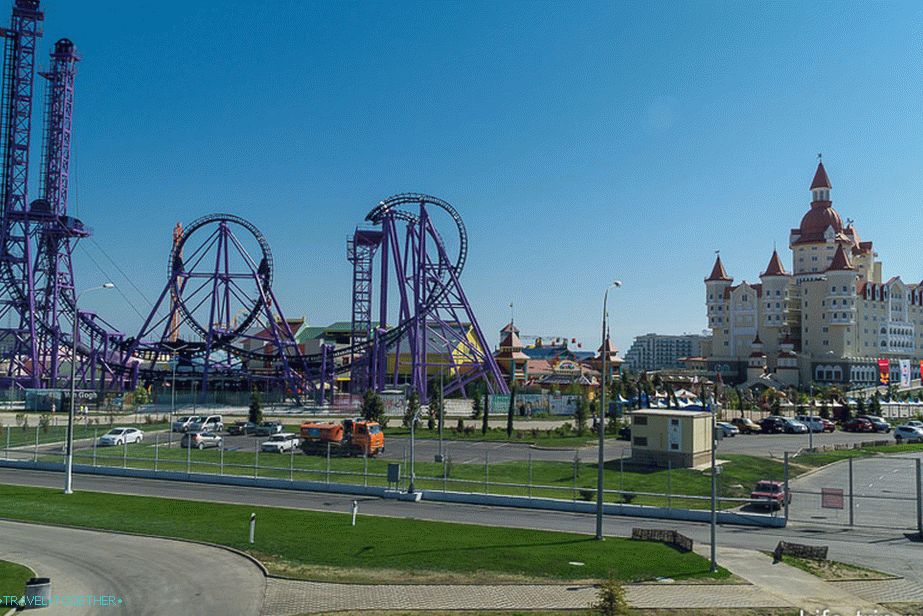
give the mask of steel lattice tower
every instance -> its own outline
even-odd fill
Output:
[[[33,270],[36,299],[35,304],[39,323],[38,338],[39,361],[37,368],[42,383],[49,387],[58,387],[59,370],[64,342],[72,337],[75,299],[74,279],[72,265],[73,240],[90,235],[80,221],[68,215],[67,206],[72,126],[74,81],[78,56],[72,42],[67,39],[60,39],[51,55],[51,70],[42,74],[48,81],[44,120],[44,140],[42,166],[41,198],[33,202],[30,209],[38,249]]]
[[[0,104],[0,150],[2,154],[2,180],[0,184],[0,327],[0,351],[3,363],[2,385],[39,386],[38,359],[38,343],[36,335],[35,300],[27,189],[34,85],[36,39],[40,36],[43,17],[38,0],[15,0],[10,28],[0,31],[5,39],[3,71],[3,98]]]

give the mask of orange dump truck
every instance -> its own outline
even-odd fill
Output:
[[[384,450],[384,435],[379,423],[358,419],[348,419],[338,424],[332,423],[304,422],[301,426],[300,435],[302,440],[301,447],[305,454],[325,454],[329,448],[333,455],[365,455],[373,456]]]

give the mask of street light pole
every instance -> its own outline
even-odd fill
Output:
[[[607,386],[607,357],[606,348],[608,321],[607,304],[609,291],[613,288],[621,287],[621,281],[614,281],[606,290],[604,296],[602,321],[601,374],[601,382],[600,405],[597,424],[598,442],[597,500],[595,540],[603,540],[604,480],[604,447],[607,410],[606,390]]]
[[[438,453],[435,459],[436,462],[443,462],[444,458],[443,449],[443,426],[445,413],[444,390],[444,368],[440,370],[439,412],[438,422]]]
[[[73,314],[73,325],[71,347],[70,386],[70,401],[69,406],[66,445],[65,480],[64,494],[72,494],[73,442],[73,435],[75,419],[76,369],[77,342],[79,319],[79,300],[83,293],[104,289],[111,289],[115,286],[111,281],[99,286],[84,290],[75,296]]]
[[[711,412],[711,500],[710,523],[710,569],[712,573],[717,572],[716,543],[717,513],[717,475],[716,452],[717,444],[716,415],[713,401]],[[706,390],[704,381],[703,380],[701,393],[703,406],[707,404]]]

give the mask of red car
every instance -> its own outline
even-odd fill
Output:
[[[791,495],[785,492],[784,484],[780,481],[766,480],[760,480],[750,495],[750,498],[757,502],[752,503],[756,506],[763,506],[769,509],[777,510],[782,508],[783,505],[791,502]]]
[[[848,420],[843,424],[843,430],[849,432],[874,432],[876,427],[867,419],[855,417]]]
[[[834,432],[836,427],[834,422],[829,419],[821,418],[822,423],[824,432]]]

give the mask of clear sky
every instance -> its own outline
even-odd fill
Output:
[[[314,325],[349,318],[350,268],[345,258],[345,238],[375,203],[394,192],[425,191],[450,201],[462,212],[472,241],[463,284],[492,343],[513,304],[523,334],[568,335],[596,348],[602,292],[613,276],[625,281],[612,300],[613,334],[622,351],[641,332],[699,332],[705,325],[703,283],[718,248],[732,277],[755,281],[777,243],[789,268],[788,233],[806,211],[817,152],[822,152],[833,184],[834,208],[855,221],[862,238],[874,240],[887,274],[915,283],[923,278],[918,239],[923,219],[923,31],[920,3],[732,2],[436,2],[328,3],[286,0],[135,0],[43,0],[46,15],[41,64],[56,38],[70,36],[84,57],[78,71],[71,210],[95,229],[95,243],[86,242],[75,255],[81,288],[112,278],[135,308],[115,293],[88,295],[86,302],[131,335],[150,306],[113,268],[102,248],[151,300],[163,286],[172,225],[218,210],[241,214],[262,229],[273,247],[277,269],[275,289],[289,316],[304,314]]]

